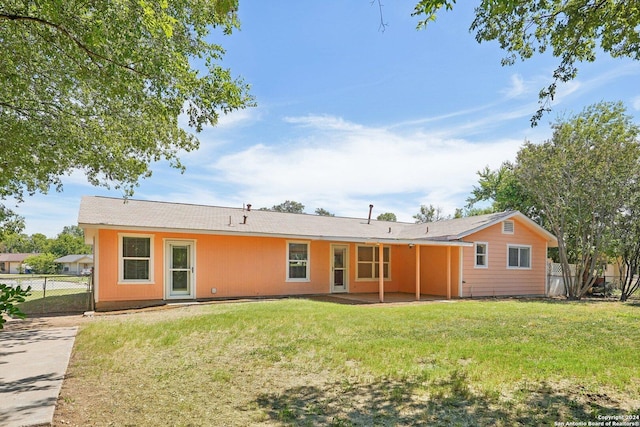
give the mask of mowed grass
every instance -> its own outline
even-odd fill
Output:
[[[52,289],[45,292],[41,290],[30,291],[30,295],[26,297],[25,302],[18,304],[18,308],[29,317],[33,315],[67,313],[81,313],[90,309],[91,295],[87,290],[81,289]]]
[[[331,425],[335,426],[404,425],[550,425],[562,421],[598,421],[598,416],[640,414],[640,306],[616,302],[470,301],[400,305],[351,306],[297,299],[274,301],[218,304],[122,316],[105,316],[81,327],[54,419],[61,425]]]

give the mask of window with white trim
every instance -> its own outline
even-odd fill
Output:
[[[475,268],[488,268],[488,243],[484,242],[475,242]]]
[[[119,235],[119,281],[123,283],[153,283],[153,236],[139,235]]]
[[[357,279],[379,279],[380,252],[378,246],[368,246],[357,246]],[[383,247],[383,279],[390,279],[390,247]]]
[[[287,247],[287,281],[296,282],[294,281],[305,282],[310,280],[309,263],[309,242],[288,242]]]
[[[508,268],[523,269],[531,269],[531,246],[508,245],[508,262],[507,264]]]

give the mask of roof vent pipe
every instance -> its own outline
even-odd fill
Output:
[[[247,206],[247,211],[251,211],[251,206],[253,205],[250,204],[245,205]]]
[[[243,215],[243,224],[246,224],[247,222],[247,217],[248,219],[247,215]]]
[[[373,204],[370,204],[369,207],[368,224],[370,224],[371,218],[372,210],[374,206]]]

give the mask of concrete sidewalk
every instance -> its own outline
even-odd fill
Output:
[[[0,331],[0,425],[7,427],[30,426],[52,423],[56,403],[66,371],[78,327],[31,330]]]

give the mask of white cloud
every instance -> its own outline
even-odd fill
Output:
[[[259,144],[221,158],[213,165],[213,171],[221,182],[232,183],[238,187],[242,197],[257,207],[268,206],[292,199],[306,204],[308,213],[319,207],[347,216],[362,216],[366,206],[379,200],[383,209],[386,202],[394,199],[406,201],[408,195],[414,198],[415,206],[408,206],[402,218],[397,210],[398,202],[388,202],[386,206],[404,220],[410,221],[413,213],[417,212],[420,203],[432,203],[452,212],[469,193],[477,180],[476,171],[487,165],[495,168],[503,161],[514,157],[521,142],[507,139],[478,143],[452,137],[446,138],[418,132],[408,135],[402,135],[378,128],[370,128],[330,116],[308,116],[297,118],[287,118],[287,122],[314,128],[318,133],[309,132],[304,140],[291,142],[287,145],[270,146]]]
[[[530,92],[530,88],[526,85],[521,75],[517,74],[513,74],[510,79],[511,83],[509,87],[501,92],[508,98],[515,98],[521,95],[526,94]]]
[[[225,115],[226,114],[221,115],[215,128],[223,129],[236,128],[240,126],[250,124],[260,119],[261,113],[257,108],[246,108],[248,109],[237,110]]]
[[[632,99],[632,107],[636,110],[640,110],[640,96],[636,96],[636,97]]]

